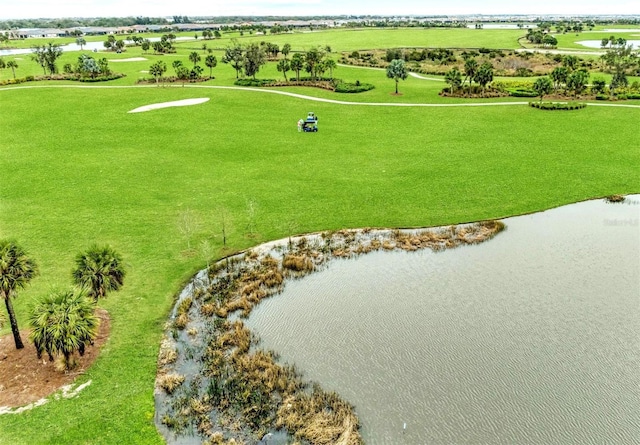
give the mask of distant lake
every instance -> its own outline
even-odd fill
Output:
[[[601,44],[601,40],[583,40],[585,41],[580,41],[576,42],[576,43],[586,47],[591,48],[602,49]],[[628,40],[627,45],[631,44],[632,45],[634,49],[636,49],[640,48],[640,40]]]
[[[0,56],[18,55],[31,54],[33,51],[29,48],[20,48],[18,49],[0,49]],[[104,46],[104,40],[99,42],[87,42],[83,47],[83,51],[105,51],[105,52],[110,54],[113,52],[106,52]],[[81,47],[74,43],[64,45],[60,45],[63,51],[81,51]],[[51,41],[55,43],[55,38],[50,39],[39,39],[43,42],[39,45],[47,44]],[[194,40],[193,37],[177,37],[175,41],[186,40]],[[159,41],[162,39],[158,37],[148,38],[152,42]],[[126,44],[133,43],[125,40]],[[106,35],[105,40],[106,42]]]

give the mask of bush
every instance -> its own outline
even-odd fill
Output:
[[[595,97],[596,100],[609,100],[609,96],[605,94],[597,94]]]
[[[640,99],[640,94],[636,93],[630,93],[628,94],[627,95],[627,99],[637,100]]]
[[[272,79],[237,79],[234,83],[234,84],[239,86],[258,87],[266,86],[268,85],[276,82],[276,80]]]
[[[586,103],[576,102],[530,102],[529,105],[531,107],[544,110],[572,110],[581,109],[586,107]]]
[[[358,81],[355,83],[341,82],[337,84],[335,88],[335,92],[340,93],[358,93],[371,90],[375,88],[375,86],[371,84],[365,83],[361,83]]]

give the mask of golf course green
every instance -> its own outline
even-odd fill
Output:
[[[161,56],[132,47],[122,54],[104,53],[113,71],[128,74],[122,79],[92,84],[67,81],[30,82],[0,87],[0,164],[3,182],[0,191],[0,238],[16,239],[38,263],[40,273],[14,301],[20,328],[26,328],[30,308],[40,297],[70,286],[74,256],[94,243],[110,245],[124,257],[127,274],[123,288],[98,303],[111,314],[111,336],[96,362],[77,382],[92,382],[76,398],[56,400],[20,414],[0,415],[0,444],[161,444],[154,422],[154,378],[161,335],[174,298],[188,280],[210,261],[255,245],[294,234],[357,227],[425,227],[500,218],[543,210],[596,197],[640,192],[638,136],[640,100],[590,105],[570,112],[546,112],[529,107],[522,98],[468,99],[439,97],[444,81],[409,77],[399,83],[400,96],[392,94],[396,83],[381,70],[339,66],[334,75],[349,82],[373,83],[376,89],[358,94],[342,94],[306,87],[267,89],[234,87],[235,71],[220,60],[231,35],[217,41],[206,41],[218,59],[212,79],[202,83],[137,84],[155,60],[164,60],[172,74],[171,62],[178,59],[189,65],[188,53],[201,50],[202,40],[178,43],[178,53]],[[334,52],[395,46],[427,46],[516,48],[522,30],[401,30],[333,31],[239,39],[242,44],[256,39],[291,44],[294,50],[330,45]],[[318,133],[299,133],[295,124],[311,110],[320,118]],[[128,113],[136,108],[156,103],[207,98],[199,104]],[[25,54],[18,59],[18,77],[41,74],[43,70]],[[259,71],[257,78],[282,78],[273,60]],[[79,51],[62,55],[58,65],[76,62]],[[11,69],[2,69],[0,80],[13,78]],[[113,62],[117,59],[142,58],[146,60]]]

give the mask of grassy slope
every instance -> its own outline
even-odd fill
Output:
[[[113,315],[113,335],[97,363],[81,381],[94,380],[78,399],[58,401],[19,416],[0,416],[0,443],[160,443],[153,424],[153,380],[160,332],[175,291],[205,260],[202,253],[187,250],[187,242],[178,231],[178,217],[186,208],[194,212],[200,223],[191,244],[207,239],[214,245],[213,257],[221,255],[220,208],[228,211],[229,244],[238,250],[262,241],[286,236],[292,224],[299,232],[361,226],[425,226],[499,217],[539,210],[595,196],[640,191],[639,155],[633,131],[640,110],[592,107],[575,113],[547,113],[521,106],[476,108],[379,108],[325,104],[261,93],[185,88],[152,88],[140,89],[25,89],[0,92],[0,128],[9,128],[0,147],[3,186],[0,195],[0,237],[17,237],[39,262],[42,273],[16,302],[19,320],[24,322],[30,304],[53,287],[67,286],[74,255],[94,241],[111,244],[123,254],[130,268],[125,288],[102,303]],[[340,68],[339,76],[377,83],[378,88],[366,95],[337,97],[344,100],[433,102],[444,100],[435,95],[442,84],[409,78],[399,86],[404,96],[392,98],[393,83],[377,71]],[[138,106],[161,101],[203,96],[212,97],[206,104],[130,115],[125,112]],[[320,116],[320,133],[303,135],[294,130],[296,121],[312,109]],[[256,202],[256,237],[247,237],[247,201]],[[231,84],[234,73],[225,65],[215,68],[216,84]],[[151,62],[123,63],[130,76],[118,83],[128,83]],[[320,90],[296,90],[320,96],[333,96]]]

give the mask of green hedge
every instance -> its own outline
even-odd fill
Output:
[[[508,90],[510,96],[517,97],[537,97],[538,93],[532,90],[520,88],[515,88],[517,89],[507,89],[507,92]]]
[[[530,102],[529,105],[531,107],[544,110],[572,110],[581,109],[586,107],[586,103],[578,102]]]
[[[274,79],[238,79],[233,83],[238,86],[256,87],[260,87],[267,86],[277,81]]]
[[[356,82],[357,83],[340,82],[336,86],[334,91],[338,93],[358,93],[371,90],[375,88],[375,86],[371,84],[366,83],[362,83]]]

